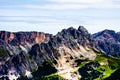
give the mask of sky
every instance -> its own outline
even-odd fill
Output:
[[[42,32],[55,34],[65,28],[65,29],[69,27],[73,27],[77,29],[79,26],[83,26],[92,34],[105,29],[115,30],[116,32],[120,31],[120,0],[0,0],[0,30],[13,31],[11,32],[24,31],[37,31]]]

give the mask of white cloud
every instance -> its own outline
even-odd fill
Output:
[[[117,0],[117,3],[116,0],[47,0],[51,2],[57,2],[54,4],[57,4],[57,6],[54,5],[52,6],[51,7],[54,7],[50,9],[77,9],[90,8],[105,8],[103,9],[108,8],[120,8],[120,6]],[[49,5],[45,8],[49,8],[50,6],[51,5]],[[55,6],[57,8],[54,8]]]
[[[73,22],[73,20],[69,20],[65,18],[59,18],[61,19],[57,18],[51,18],[47,17],[49,18],[45,17],[26,17],[22,16],[24,17],[20,16],[16,17],[18,16],[13,16],[9,17],[11,16],[7,17],[8,16],[4,17],[0,17],[0,22],[5,22],[7,23],[2,23],[0,24],[4,24],[8,23],[7,24],[9,23],[10,25],[10,21],[12,23],[20,23],[21,25],[22,22],[34,24],[39,24],[37,23],[44,24],[50,24],[50,25],[55,23],[56,24],[62,24],[60,23],[65,24],[69,23],[73,24],[78,23],[74,20]],[[20,26],[20,25],[19,24],[19,26]]]
[[[51,18],[47,18],[37,17],[26,17],[22,16],[24,17],[20,16],[22,17],[17,16],[19,17],[15,16],[10,16],[12,17],[8,16],[10,17],[1,17],[0,20],[3,21],[1,20],[6,21],[27,21],[40,22],[58,22],[59,20]],[[66,20],[62,20],[64,23],[65,21]],[[60,20],[60,21],[61,21],[61,20]]]
[[[0,8],[20,8],[27,9],[25,8],[30,9],[41,9],[56,10],[62,10],[73,9],[77,9],[92,8],[105,8],[103,9],[108,8],[120,8],[120,5],[116,2],[112,0],[48,0],[49,2],[53,2],[51,3],[47,3],[43,5],[35,5],[31,4],[19,5],[14,5],[4,6],[0,6]]]
[[[79,4],[75,3],[71,4],[73,3],[67,4],[49,4],[41,6],[39,5],[23,5],[24,8],[37,9],[42,9],[55,10],[68,10],[66,9],[71,10],[69,9],[73,10],[80,9],[93,8],[102,9],[115,8],[120,8],[120,5],[114,4],[110,2],[111,3],[103,2],[104,3],[100,2],[102,3],[90,4]]]
[[[64,3],[94,3],[106,1],[104,0],[47,0],[51,2]]]
[[[51,15],[45,12],[46,11],[41,12],[41,10],[35,10],[31,9],[29,10],[24,7],[23,6],[25,5],[20,5],[16,6],[18,5],[14,6],[11,5],[11,8],[9,9],[8,10],[9,6],[5,6],[7,7],[4,9],[0,9],[0,16],[9,16],[7,17],[12,16],[39,16],[48,17]],[[21,7],[23,9],[18,9],[18,7]]]
[[[86,5],[74,4],[50,4],[42,6],[36,5],[24,5],[23,7],[27,8],[36,9],[45,9],[56,10],[60,10],[73,9],[81,9],[90,7]]]
[[[38,5],[34,4],[35,5],[31,4],[19,5],[12,5],[4,6],[0,6],[1,9],[5,8],[6,9],[10,8],[11,9],[15,8],[16,10],[16,8],[31,9],[37,9],[42,10],[40,9],[46,10],[44,9],[53,10],[63,10],[72,9],[70,10],[78,9],[93,8],[98,8],[96,9],[101,8],[105,8],[103,9],[110,8],[120,8],[120,4],[119,6],[118,2],[111,0],[46,0],[49,2],[47,3],[42,5]],[[52,3],[49,3],[50,2]]]

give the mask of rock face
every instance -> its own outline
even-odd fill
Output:
[[[59,71],[63,70],[63,72],[65,72],[64,70],[69,67],[72,70],[70,71],[74,71],[74,68],[72,67],[75,67],[74,59],[78,58],[90,60],[94,60],[96,56],[96,55],[93,50],[95,47],[94,40],[93,38],[83,26],[81,26],[77,29],[72,28],[74,27],[67,28],[69,29],[64,29],[60,32],[54,36],[49,34],[47,34],[40,32],[22,32],[14,33],[3,31],[0,32],[0,50],[2,50],[0,60],[0,75],[2,78],[6,76],[7,76],[10,80],[11,76],[15,79],[19,77],[20,75],[27,74],[26,72],[29,72],[29,75],[32,76],[30,73],[31,71],[36,70],[40,66],[38,65],[42,65],[42,63],[49,61],[53,61],[51,64]],[[70,77],[66,77],[66,79],[69,79],[74,78],[70,75]],[[62,77],[67,76],[61,74],[62,72],[59,73]],[[72,73],[68,73],[67,75],[68,75]]]
[[[40,76],[43,76],[51,74],[56,72],[56,75],[59,75],[68,80],[76,80],[79,78],[83,79],[83,80],[87,78],[87,77],[91,79],[92,75],[96,74],[97,75],[92,78],[94,79],[98,77],[103,74],[96,70],[96,69],[102,65],[102,66],[106,65],[110,62],[109,60],[107,64],[105,61],[98,63],[100,61],[98,57],[101,54],[96,54],[96,53],[101,51],[105,53],[106,55],[110,55],[119,57],[120,55],[120,32],[116,33],[115,31],[109,30],[105,30],[101,32],[93,34],[94,35],[89,34],[87,30],[82,26],[81,26],[77,29],[71,27],[67,29],[63,29],[60,33],[59,31],[56,35],[47,34],[42,32],[14,32],[0,31],[0,79],[5,80],[3,79],[10,80],[17,80],[15,79],[21,80],[25,80],[23,79],[17,79],[22,75],[26,75],[29,79],[34,77],[35,76],[40,77],[38,78],[42,80]],[[78,67],[78,66],[83,63],[84,63],[82,68]],[[98,60],[99,61],[93,62],[90,61],[96,60],[96,56]],[[92,62],[85,65],[87,60],[89,62]],[[104,59],[103,57],[100,59]],[[49,63],[50,65],[47,64]]]
[[[111,30],[104,30],[104,31],[93,34],[95,41],[99,48],[100,49],[103,51],[104,51],[105,54],[110,55],[117,57],[120,57],[120,33],[118,32],[117,34],[115,31]]]
[[[45,41],[49,41],[49,36],[51,35],[47,34],[46,34],[42,32],[19,32],[15,33],[14,31],[14,33],[12,32],[0,31],[0,45],[5,45],[9,44],[13,46],[24,45],[26,45],[26,42],[31,44],[40,43]]]

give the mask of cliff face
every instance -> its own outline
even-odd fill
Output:
[[[96,43],[99,47],[100,50],[101,48],[102,52],[103,50],[105,54],[110,55],[117,57],[120,57],[120,33],[118,32],[117,34],[115,31],[111,30],[104,30],[104,31],[94,34],[93,35],[95,39]]]
[[[0,47],[2,51],[1,54],[5,54],[7,55],[0,55],[3,57],[0,57],[0,76],[7,76],[10,80],[11,76],[15,78],[15,77],[19,77],[21,74],[25,74],[28,77],[32,77],[32,75],[30,75],[30,72],[34,70],[37,70],[38,66],[45,62],[50,61],[54,61],[51,63],[57,71],[65,70],[69,67],[70,70],[74,71],[73,65],[74,67],[75,65],[75,59],[78,58],[90,60],[94,60],[96,57],[96,55],[93,50],[95,47],[94,40],[93,38],[84,27],[81,26],[77,29],[75,29],[71,27],[63,30],[54,36],[49,34],[34,32],[22,32],[14,33],[2,31],[0,33],[0,41],[1,47]],[[65,78],[71,79],[72,77],[70,76],[69,78],[64,75],[63,75],[58,72],[58,74],[59,74]],[[77,74],[76,75],[77,77],[81,77]],[[4,53],[3,52],[4,50]],[[77,70],[77,67],[76,68]],[[14,75],[11,75],[12,74]]]
[[[55,76],[60,76],[65,79],[70,80],[87,79],[96,79],[101,78],[99,79],[103,80],[110,75],[116,70],[119,69],[120,65],[119,63],[120,63],[119,59],[115,59],[105,55],[99,53],[103,52],[108,55],[114,55],[118,57],[119,57],[120,47],[120,43],[119,45],[120,39],[120,33],[115,33],[114,31],[108,30],[103,31],[95,34],[93,35],[89,34],[87,30],[82,26],[81,26],[77,29],[71,27],[67,29],[63,29],[62,31],[55,35],[48,34],[41,32],[15,32],[17,33],[12,32],[0,31],[0,79],[7,79],[12,80],[16,79],[21,80],[26,80],[23,76],[27,76],[28,79],[33,78],[40,80],[47,80],[42,78],[43,77],[47,75],[47,78],[51,76],[52,75],[49,75],[54,73]],[[59,77],[55,77],[55,79],[58,78]],[[96,76],[93,75],[96,74]],[[21,77],[22,76],[22,78],[18,78]]]
[[[49,41],[49,38],[50,34],[46,34],[42,32],[18,32],[16,33],[12,32],[0,31],[0,45],[5,45],[9,44],[13,46],[24,45],[26,45],[28,43],[32,44],[39,43],[46,41]]]

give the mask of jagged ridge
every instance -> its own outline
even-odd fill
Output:
[[[120,39],[116,36],[120,36],[119,33],[116,33],[113,31],[106,30],[102,32],[93,35],[89,34],[87,30],[82,26],[81,26],[77,29],[71,27],[67,29],[64,29],[56,35],[46,34],[42,32],[20,32],[16,33],[10,32],[1,31],[0,34],[0,60],[0,73],[1,79],[4,79],[4,77],[11,79],[9,80],[16,79],[22,75],[26,75],[29,79],[30,78],[34,77],[34,75],[40,78],[43,76],[51,74],[52,71],[56,74],[54,75],[59,75],[66,79],[72,79],[76,80],[79,78],[83,79],[86,78],[84,75],[89,74],[85,70],[86,74],[82,74],[81,72],[82,70],[78,67],[81,62],[86,63],[85,68],[83,65],[83,69],[92,70],[90,74],[96,73],[97,74],[94,78],[100,77],[99,76],[103,73],[99,73],[99,71],[94,70],[94,67],[99,70],[100,65],[104,65],[108,67],[109,62],[103,57],[101,57],[105,60],[101,60],[104,62],[99,62],[98,52],[103,51],[108,54],[106,50],[110,46],[106,45],[108,41],[113,42],[113,44],[118,42]],[[47,73],[42,73],[42,71],[47,70],[45,69],[50,70],[48,69],[49,67],[51,70]],[[88,62],[92,62],[90,61],[94,60],[97,62],[94,62],[86,64]],[[101,41],[106,43],[104,44],[100,44],[101,40],[103,40]],[[105,46],[105,49],[102,47],[99,45]],[[38,71],[37,74],[33,71]],[[110,57],[108,60],[112,60]],[[113,71],[115,70],[111,70],[111,74]],[[33,72],[32,75],[31,76],[31,72]],[[99,65],[99,66],[96,67],[96,65]],[[89,80],[90,76],[88,76]],[[39,71],[40,73],[38,76]],[[118,64],[117,67],[119,67]],[[45,66],[50,66],[47,68],[48,67]],[[58,71],[57,72],[57,73],[54,72]]]
[[[56,61],[56,63],[53,63],[54,67],[59,71],[59,70],[67,68],[69,65],[72,70],[72,64],[74,67],[74,60],[71,60],[75,58],[80,58],[80,56],[84,59],[94,60],[96,56],[96,54],[91,50],[95,47],[93,38],[83,26],[80,26],[77,30],[72,27],[63,30],[56,35],[55,36],[47,34],[35,32],[24,32],[14,33],[2,31],[0,32],[1,36],[0,35],[1,43],[1,47],[3,47],[7,52],[8,53],[7,56],[3,57],[1,57],[1,61],[0,61],[2,66],[1,67],[0,73],[2,73],[1,76],[4,75],[9,76],[10,73],[14,73],[18,76],[22,74],[25,74],[29,72],[27,71],[32,71],[33,69],[37,69],[38,66],[47,61]],[[65,66],[66,61],[69,61],[70,63],[66,65]],[[8,71],[6,72],[2,71],[4,70]],[[5,58],[5,62],[4,60]]]
[[[99,49],[103,50],[105,54],[110,55],[117,57],[120,57],[120,33],[118,32],[117,34],[115,31],[111,30],[106,30],[99,32],[95,34],[93,34],[95,40],[97,45],[99,48]]]

